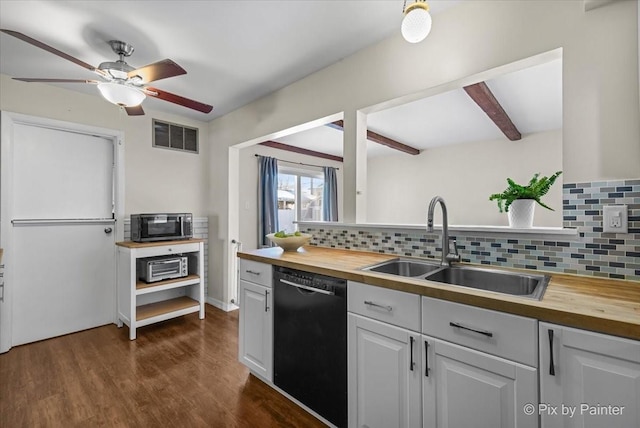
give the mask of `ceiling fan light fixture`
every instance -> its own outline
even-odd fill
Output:
[[[128,76],[128,73],[124,71],[120,70],[112,69],[108,69],[108,73],[110,74],[112,78],[124,80],[126,80]]]
[[[431,31],[432,23],[432,19],[429,10],[428,4],[423,0],[417,0],[416,2],[406,7],[404,11],[405,15],[401,25],[401,33],[406,41],[412,43],[417,43],[425,39]]]
[[[108,101],[114,104],[124,107],[132,107],[140,105],[146,97],[144,93],[137,89],[120,83],[111,83],[107,82],[98,84],[98,89],[103,97]]]

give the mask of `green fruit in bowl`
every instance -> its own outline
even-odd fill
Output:
[[[279,238],[285,238],[297,236],[295,237],[298,237],[303,235],[298,231],[297,231],[294,233],[287,234],[284,230],[283,230],[276,232],[274,235],[274,237]]]
[[[285,251],[297,251],[301,247],[308,244],[312,236],[309,234],[298,232],[288,234],[283,231],[278,231],[278,232],[271,234],[266,235],[268,239],[275,243]]]

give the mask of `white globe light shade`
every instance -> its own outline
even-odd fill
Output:
[[[407,12],[402,22],[401,28],[401,32],[405,40],[411,43],[417,43],[425,39],[431,30],[432,23],[432,19],[429,12],[425,9],[421,7],[417,7]]]
[[[132,107],[140,105],[145,98],[145,94],[137,89],[118,83],[98,83],[98,89],[103,97],[111,103],[125,107]]]

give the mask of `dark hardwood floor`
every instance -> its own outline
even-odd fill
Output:
[[[205,320],[201,320],[194,314],[139,329],[137,341],[128,341],[128,327],[118,329],[114,324],[14,348],[0,356],[0,427],[165,427],[324,427],[322,423],[255,377],[237,361],[238,327],[238,312],[226,313],[207,304]]]

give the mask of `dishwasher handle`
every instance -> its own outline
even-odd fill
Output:
[[[307,286],[301,284],[297,284],[293,282],[287,280],[281,279],[279,279],[280,282],[291,286],[309,291],[316,292],[321,294],[330,295],[335,295],[335,293],[334,292],[316,288]]]

